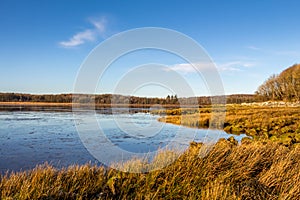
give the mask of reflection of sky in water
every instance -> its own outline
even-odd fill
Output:
[[[34,111],[8,112],[0,112],[0,171],[2,172],[8,169],[14,170],[27,169],[47,161],[56,166],[67,166],[75,163],[82,164],[90,161],[97,162],[85,148],[80,140],[75,127],[73,114],[70,112],[38,112]],[[106,136],[113,144],[129,152],[144,153],[151,152],[163,147],[171,142],[174,142],[174,136],[180,131],[183,131],[185,135],[190,137],[180,137],[175,140],[178,143],[188,144],[195,134],[195,141],[202,141],[206,135],[211,139],[231,136],[221,131],[209,130],[208,135],[206,130],[188,128],[157,122],[157,117],[147,113],[125,114],[106,114],[96,113],[98,122]],[[93,116],[88,115],[83,112],[78,117],[77,124],[84,123]],[[91,146],[99,147],[99,144],[93,144],[96,141],[90,140]],[[97,128],[92,129],[86,130],[87,134],[91,131],[97,131]],[[244,136],[234,136],[239,140]]]

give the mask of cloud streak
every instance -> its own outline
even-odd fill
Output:
[[[107,21],[106,18],[102,17],[104,18],[102,18],[99,20],[90,20],[93,25],[100,34],[104,34],[106,30]]]
[[[59,43],[61,46],[66,47],[74,47],[83,44],[87,41],[94,41],[96,36],[95,37],[95,33],[92,30],[88,29],[86,30],[78,33],[73,36],[67,41],[63,41]]]
[[[100,20],[90,20],[90,24],[91,23],[93,27],[89,29],[85,29],[84,31],[79,32],[75,34],[69,39],[68,40],[59,42],[59,45],[65,48],[69,48],[78,46],[86,43],[87,42],[95,41],[99,36],[103,38],[105,33],[106,29],[107,22],[105,18],[101,18]]]
[[[231,62],[224,63],[222,64],[218,64],[218,69],[221,71],[243,71],[243,68],[247,68],[255,66],[255,64],[251,62],[239,61],[233,61]]]
[[[172,65],[167,68],[167,71],[174,71],[185,74],[196,73],[197,73],[199,69],[200,71],[205,70],[211,70],[214,65],[213,63],[208,63],[204,62],[202,63],[194,63],[192,64],[188,63],[184,63]],[[254,64],[256,63],[241,61],[232,61],[226,63],[216,64],[217,69],[220,71],[225,71],[236,72],[243,71],[244,68],[248,68],[256,65]],[[195,68],[196,66],[196,70]]]
[[[167,67],[167,71],[173,71],[180,72],[184,74],[193,73],[197,73],[199,69],[200,70],[208,70],[212,68],[213,64],[211,63],[207,63],[203,62],[205,63],[192,63],[194,64],[186,63],[176,64],[171,66],[170,65],[168,69]]]

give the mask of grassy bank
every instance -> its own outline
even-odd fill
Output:
[[[273,107],[251,106],[229,106],[226,107],[226,116],[223,129],[227,132],[237,134],[244,133],[256,139],[270,139],[274,141],[278,141],[285,145],[289,145],[297,143],[300,143],[300,107]],[[208,128],[211,122],[211,108],[202,108],[198,109],[173,109],[162,111],[155,111],[156,114],[165,114],[166,116],[159,119],[159,121],[192,127],[203,128]]]
[[[297,199],[300,195],[300,148],[296,146],[289,148],[274,142],[264,142],[244,140],[240,146],[232,138],[229,140],[221,139],[217,144],[209,148],[202,145],[193,143],[187,152],[172,164],[160,170],[142,174],[128,173],[88,165],[80,166],[71,166],[65,169],[58,170],[48,165],[40,166],[31,171],[15,173],[1,177],[0,184],[0,199],[7,199],[279,199]],[[158,156],[162,162],[165,156]],[[203,153],[210,149],[207,154]]]

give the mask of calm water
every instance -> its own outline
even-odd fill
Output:
[[[86,139],[79,136],[76,127],[81,129],[81,133],[84,137],[99,133],[99,128],[89,123],[96,118],[99,126],[106,137],[111,141],[113,145],[128,152],[139,153],[144,153],[151,152],[164,147],[171,142],[174,144],[182,144],[186,146],[191,140],[200,141],[213,139],[217,139],[223,137],[227,138],[232,136],[221,131],[195,129],[161,123],[157,121],[157,117],[148,113],[132,112],[123,112],[121,108],[112,114],[111,110],[107,109],[98,110],[94,115],[84,112],[74,116],[68,109],[62,108],[24,109],[11,107],[10,109],[0,109],[0,172],[2,173],[8,170],[13,170],[30,169],[37,165],[46,162],[50,163],[57,167],[67,166],[73,164],[83,164],[88,162],[99,163],[89,152],[93,152],[93,148],[100,148],[102,144],[95,140],[89,138],[82,143],[81,139]],[[179,132],[184,132],[184,137],[175,138]],[[234,136],[239,140],[246,135]],[[85,148],[89,146],[89,151]]]

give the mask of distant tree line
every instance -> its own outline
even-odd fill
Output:
[[[45,95],[34,95],[30,94],[14,93],[0,93],[0,101],[3,102],[46,102],[63,103],[67,103],[72,102],[72,94],[59,94],[53,95],[55,94]]]
[[[34,94],[10,93],[0,93],[0,102],[38,102],[61,103],[71,103],[73,99],[73,101],[79,103],[87,103],[94,102],[97,104],[130,104],[151,105],[155,104],[166,105],[209,105],[213,102],[218,102],[217,100],[223,98],[219,96],[209,97],[211,96],[193,97],[184,97],[178,98],[177,95],[168,95],[164,98],[160,98],[156,97],[152,98],[146,97],[141,97],[120,95],[104,94],[95,95],[83,94],[49,94],[45,95],[39,94],[32,95]],[[233,95],[226,95],[226,103],[234,104],[238,104],[246,102],[248,103],[257,101],[256,96],[249,94],[237,94]]]
[[[256,93],[259,99],[263,101],[270,100],[275,100],[296,101],[300,101],[300,64],[296,64],[281,72],[279,75],[272,75],[257,89]]]

